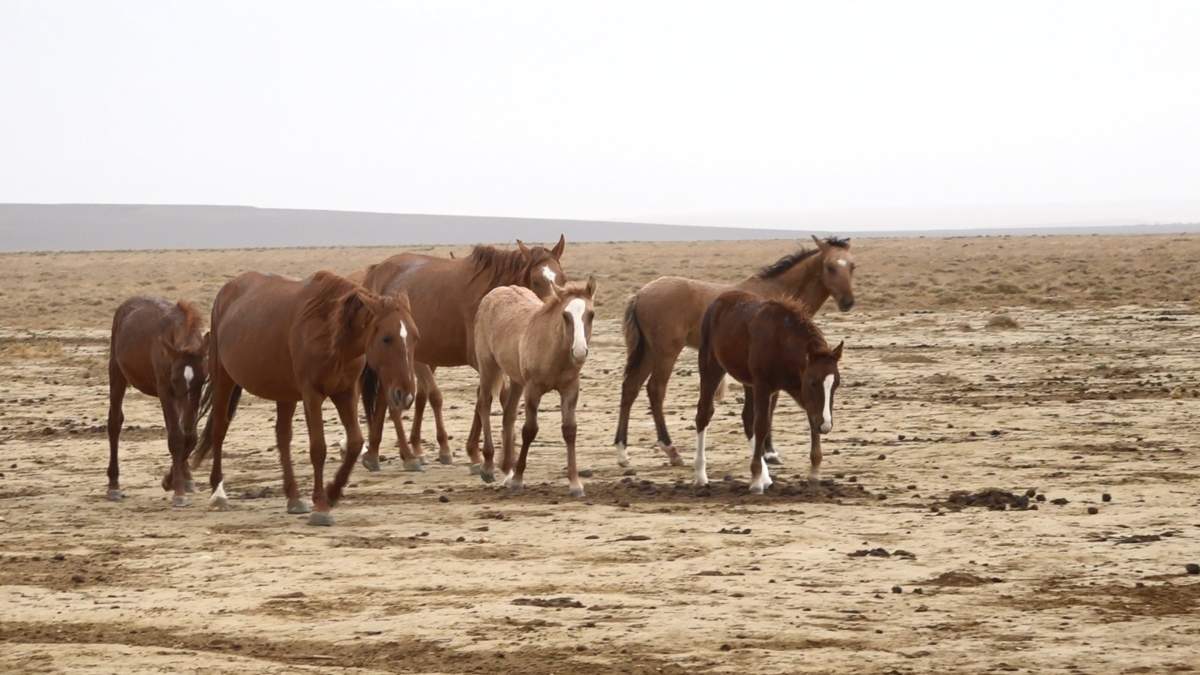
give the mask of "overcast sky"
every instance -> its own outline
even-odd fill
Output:
[[[1112,220],[1200,220],[1200,1],[1037,2],[612,2],[60,2],[0,0],[0,202],[178,203],[807,227],[829,224],[849,227],[960,226]]]

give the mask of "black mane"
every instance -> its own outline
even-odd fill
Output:
[[[807,249],[801,248],[800,250],[782,257],[775,262],[763,268],[757,274],[757,278],[768,279],[781,275],[800,262],[819,252],[819,249]],[[844,249],[849,249],[849,238],[828,237],[824,241],[828,246]]]

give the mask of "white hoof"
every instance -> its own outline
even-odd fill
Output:
[[[414,458],[414,459],[403,461],[403,470],[407,472],[425,472],[425,465],[418,459]]]
[[[188,497],[181,495],[174,495],[172,499],[172,507],[177,508],[182,508],[190,506],[190,500]]]
[[[764,493],[764,486],[760,483],[752,483],[749,487],[749,492],[752,494],[756,494],[760,495]]]
[[[306,514],[311,512],[312,508],[310,503],[303,499],[298,499],[294,500],[289,500],[287,506],[287,513],[292,514]]]
[[[772,465],[782,465],[783,461],[780,453],[776,450],[772,449],[764,454],[763,458],[766,463]]]
[[[209,502],[210,508],[217,510],[226,510],[229,505],[228,497],[223,487],[223,481],[221,481],[210,497]]]
[[[694,480],[694,487],[704,487],[708,485],[709,481],[706,475],[702,474],[697,474]]]
[[[469,465],[469,475],[482,475],[482,465],[473,463]]]
[[[584,487],[581,485],[577,486],[571,486],[569,489],[569,493],[571,497],[578,498],[584,497],[585,495]]]
[[[628,467],[630,463],[627,447],[623,444],[620,443],[616,444],[617,454],[617,462],[620,467]]]
[[[125,497],[125,493],[119,489],[113,489],[111,488],[107,490],[106,497],[108,501],[118,502],[122,501]]]

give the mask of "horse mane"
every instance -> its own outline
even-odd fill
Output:
[[[348,298],[358,292],[370,293],[358,285],[329,271],[318,271],[308,280],[309,285],[316,287],[316,291],[306,301],[301,311],[301,318],[313,325],[315,329],[311,335],[329,354],[335,353],[338,344],[347,331],[357,312],[362,307],[346,302]]]
[[[799,251],[781,257],[775,262],[761,269],[756,276],[761,279],[769,279],[783,274],[799,263],[818,253],[820,249],[807,249],[802,247]],[[827,237],[824,241],[828,246],[844,249],[850,248],[849,239],[845,238]]]
[[[180,299],[168,310],[167,323],[168,339],[172,347],[181,352],[198,354],[203,343],[202,315],[193,302]]]
[[[801,302],[793,298],[775,298],[765,302],[769,305],[776,305],[789,315],[792,321],[784,321],[784,325],[789,328],[804,340],[815,347],[812,351],[819,353],[829,352],[830,348],[823,333],[813,320],[812,316]]]
[[[475,245],[466,260],[476,268],[472,279],[490,273],[489,280],[491,287],[507,285],[525,285],[527,281],[525,277],[531,266],[545,259],[552,257],[550,252],[541,246],[531,247],[532,260],[527,260],[520,249],[504,250],[488,245]]]

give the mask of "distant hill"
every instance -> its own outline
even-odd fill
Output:
[[[689,226],[625,222],[280,209],[231,206],[55,204],[0,204],[0,251],[228,248],[506,243],[518,238],[533,242],[553,241],[562,233],[571,241],[680,241],[806,238],[811,230],[792,230]],[[1198,224],[1087,228],[1054,227],[1050,228],[868,232],[836,232],[846,236],[939,236],[1034,233],[1115,233],[1200,231]]]

